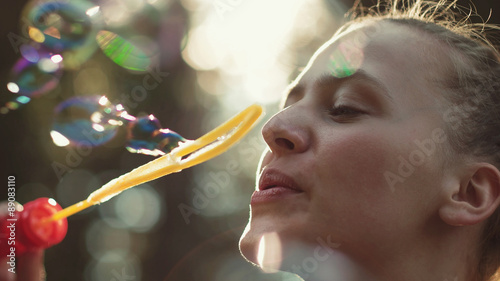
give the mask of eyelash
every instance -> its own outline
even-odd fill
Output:
[[[335,105],[328,110],[330,115],[334,117],[342,117],[346,118],[351,117],[356,117],[360,115],[364,114],[364,112],[358,109],[345,105]]]

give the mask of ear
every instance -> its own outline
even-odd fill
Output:
[[[443,221],[450,225],[459,226],[476,224],[485,220],[496,210],[500,203],[500,172],[496,167],[488,163],[477,163],[467,174],[460,183],[449,192],[445,202],[439,210],[439,215]]]

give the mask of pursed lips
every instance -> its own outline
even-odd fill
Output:
[[[304,192],[297,184],[294,179],[276,169],[272,168],[268,168],[266,167],[260,177],[259,180],[258,190],[262,191],[265,190],[277,187],[281,187],[293,190],[297,192]]]

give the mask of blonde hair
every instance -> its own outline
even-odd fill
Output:
[[[500,30],[499,26],[488,24],[484,21],[480,23],[472,23],[471,17],[475,16],[479,17],[473,8],[466,8],[460,7],[456,4],[457,0],[451,1],[440,0],[436,2],[417,0],[408,0],[380,1],[376,6],[369,8],[363,7],[358,0],[351,12],[351,21],[341,28],[344,30],[367,19],[387,21],[407,26],[424,32],[432,36],[449,47],[449,55],[454,64],[449,76],[444,78],[441,85],[445,90],[445,97],[453,108],[457,109],[454,117],[460,120],[453,128],[446,128],[449,138],[452,150],[460,155],[471,155],[490,162],[500,169],[500,52],[487,37],[488,32]],[[489,218],[483,231],[483,241],[480,247],[480,256],[477,268],[477,280],[484,281],[500,281],[500,208]]]

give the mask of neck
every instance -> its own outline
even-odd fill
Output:
[[[386,239],[386,243],[378,243],[374,242],[360,247],[349,248],[341,246],[334,249],[328,249],[321,245],[306,251],[302,248],[296,252],[290,252],[286,256],[291,258],[284,260],[282,269],[289,272],[295,273],[307,281],[330,281],[335,280],[352,281],[482,281],[477,278],[477,265],[479,261],[479,257],[476,251],[482,229],[481,225],[454,227],[438,222],[433,226],[422,226],[420,232],[407,230],[406,235],[393,236]]]
[[[481,281],[477,279],[477,265],[479,261],[479,257],[477,253],[477,245],[479,245],[480,230],[480,226],[469,226],[455,227],[447,225],[442,225],[429,231],[413,235],[413,237],[404,237],[399,241],[390,242],[382,248],[379,254],[364,263],[377,281],[398,281],[402,280],[409,281]]]

